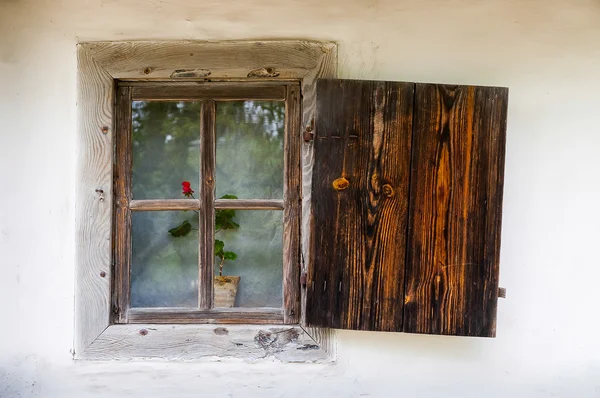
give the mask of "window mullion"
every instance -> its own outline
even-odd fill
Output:
[[[215,153],[215,112],[216,108],[214,100],[204,100],[201,105],[200,138],[200,170],[199,193],[200,204],[199,219],[199,272],[198,295],[198,304],[200,309],[213,309],[214,249],[214,217]]]

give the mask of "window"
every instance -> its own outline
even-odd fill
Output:
[[[300,87],[298,82],[203,82],[188,83],[119,82],[117,92],[115,190],[114,317],[114,323],[239,323],[298,324],[300,312],[299,246],[300,206]]]
[[[325,350],[332,350],[331,328],[486,337],[495,337],[497,301],[503,290],[498,287],[504,158],[508,93],[507,88],[335,79],[335,44],[299,41],[205,43],[179,42],[89,43],[79,47],[80,152],[78,190],[75,357],[93,359],[165,358],[190,359],[206,356],[232,356],[257,359],[270,355],[286,361],[323,360]],[[241,240],[248,238],[254,248],[266,243],[261,231],[271,237],[265,262],[272,280],[265,287],[242,293],[233,308],[214,303],[215,254],[245,250]],[[272,152],[258,163],[243,156],[255,143],[231,139],[231,131],[240,131],[257,128],[264,140],[257,146]],[[241,225],[235,240],[215,244],[224,221]],[[152,243],[159,236],[179,249]],[[176,270],[161,274],[173,256]],[[283,145],[274,136],[285,125]],[[260,120],[259,114],[268,108],[270,119]],[[235,211],[235,220],[219,211]],[[281,258],[280,269],[271,259]],[[175,155],[164,148],[178,148]]]
[[[200,169],[183,168],[185,172],[177,175],[175,170],[163,180],[173,184],[170,188],[144,187],[137,194],[136,175],[130,182],[116,174],[119,158],[113,149],[131,147],[131,143],[118,143],[118,138],[131,137],[129,125],[117,121],[129,119],[134,127],[133,112],[142,113],[141,101],[151,99],[157,103],[178,99],[185,104],[186,115],[198,115],[197,108],[214,102],[215,106],[203,107],[209,114],[214,108],[214,117],[201,117],[196,136],[201,137],[200,130],[209,131],[202,123],[211,120],[215,126],[215,141],[219,133],[219,103],[225,101],[231,106],[235,100],[283,101],[290,105],[284,123],[298,122],[302,128],[292,139],[300,137],[313,118],[315,109],[315,81],[321,77],[335,77],[337,64],[335,43],[300,40],[274,41],[195,42],[191,41],[131,42],[94,42],[78,44],[78,152],[77,193],[74,357],[78,359],[131,359],[135,358],[192,359],[217,356],[255,359],[271,356],[286,362],[313,361],[333,358],[335,346],[331,329],[306,327],[298,310],[305,299],[305,290],[300,287],[300,274],[306,272],[310,229],[306,216],[310,209],[311,144],[283,142],[302,151],[285,148],[279,161],[299,166],[301,158],[304,168],[288,167],[278,187],[264,185],[262,191],[238,192],[235,206],[250,205],[244,210],[235,209],[236,215],[251,214],[255,219],[237,220],[241,226],[236,238],[243,238],[242,231],[262,222],[258,216],[281,215],[281,242],[270,242],[282,252],[280,277],[289,290],[282,289],[283,302],[278,310],[271,311],[265,302],[246,307],[210,308],[210,285],[213,270],[203,265],[216,261],[208,252],[199,264],[204,273],[197,278],[200,288],[199,307],[176,307],[183,303],[166,302],[164,296],[154,302],[140,294],[139,283],[153,281],[133,264],[134,278],[139,278],[131,301],[123,285],[130,276],[120,274],[127,269],[114,263],[115,258],[127,258],[127,250],[134,250],[139,258],[143,249],[127,239],[113,239],[113,232],[132,231],[133,224],[125,228],[127,207],[142,206],[132,211],[132,222],[142,226],[149,216],[167,217],[171,214],[195,216],[192,210],[212,212],[233,204],[228,199],[215,202],[237,186],[218,186],[213,208],[201,205],[212,201],[200,195],[207,192],[200,182]],[[218,146],[213,165],[216,180],[222,181],[236,159],[227,164],[220,164]],[[189,181],[196,198],[182,198],[181,181]],[[164,228],[172,229],[170,219],[162,228],[156,220],[146,224],[164,235]],[[244,105],[222,107],[222,111],[243,112]],[[171,210],[151,210],[152,203],[175,207]],[[299,89],[296,101],[286,98],[294,87]],[[191,234],[179,239],[177,244],[190,245]],[[237,254],[242,259],[240,249],[223,239]],[[214,231],[209,224],[197,229],[210,233]],[[134,303],[133,312],[127,311],[124,303]],[[142,173],[151,169],[155,163],[148,161]],[[190,91],[199,104],[190,105]],[[208,312],[218,315],[221,319],[206,318]],[[131,187],[133,196],[126,196],[125,186]],[[190,141],[197,152],[203,146]],[[284,181],[294,189],[286,193]],[[227,324],[201,324],[197,322],[222,322]],[[185,270],[198,276],[193,266]],[[138,231],[148,232],[136,226],[132,239]],[[212,223],[214,218],[204,216],[203,220]],[[284,130],[299,129],[289,124]],[[148,97],[143,91],[155,91]],[[114,176],[119,183],[113,189]],[[206,252],[212,246],[202,245]],[[174,139],[163,136],[162,141]]]

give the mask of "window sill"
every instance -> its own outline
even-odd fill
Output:
[[[276,325],[192,325],[152,324],[129,324],[127,325],[111,325],[81,354],[75,353],[74,358],[84,360],[137,360],[141,359],[184,360],[235,358],[250,361],[265,359],[274,359],[286,363],[316,363],[331,362],[332,358],[299,326]]]

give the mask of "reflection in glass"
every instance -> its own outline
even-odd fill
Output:
[[[131,293],[131,307],[197,307],[198,261],[198,217],[194,211],[161,211],[159,212],[132,212]],[[168,231],[180,225],[186,220],[192,225],[175,232],[186,236],[175,237]]]
[[[282,229],[283,215],[282,211],[244,211],[236,210],[235,219],[240,228],[234,229],[223,229],[217,232],[215,237],[224,243],[225,251],[234,252],[238,257],[234,260],[225,260],[223,268],[223,276],[241,276],[240,283],[235,304],[236,307],[282,307],[283,253],[282,243],[283,235]],[[219,264],[222,259],[215,257],[215,275],[219,275]]]
[[[285,102],[253,101],[217,102],[216,129],[216,197],[220,199],[224,195],[234,195],[241,199],[283,199],[283,162]]]
[[[177,102],[133,101],[132,106],[133,161],[132,190],[132,195],[134,199],[182,198],[181,189],[181,181],[191,181],[193,185],[198,186],[199,176],[200,102]]]

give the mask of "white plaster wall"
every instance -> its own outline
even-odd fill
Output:
[[[0,397],[259,397],[600,397],[600,309],[598,245],[600,241],[600,21],[600,2],[591,0],[488,0],[350,0],[254,1],[180,0],[0,0]],[[205,363],[74,363],[71,359],[73,314],[76,73],[75,45],[77,41],[139,39],[175,39],[313,38],[338,41],[341,77],[510,86],[501,272],[501,285],[508,288],[508,299],[499,302],[498,337],[490,340],[378,333],[340,332],[338,365],[283,365],[275,363],[246,364],[233,361]]]

